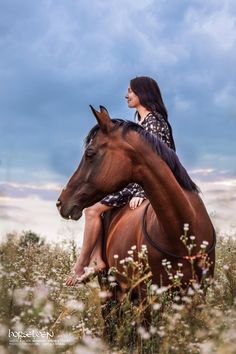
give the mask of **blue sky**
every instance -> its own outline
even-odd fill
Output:
[[[168,110],[180,158],[193,177],[205,181],[236,181],[236,65],[236,4],[234,0],[157,0],[110,0],[80,0],[38,0],[1,0],[0,19],[0,167],[2,186],[1,195],[20,198],[19,189],[23,197],[30,197],[33,188],[38,196],[45,200],[53,199],[57,192],[55,187],[64,184],[75,169],[81,156],[83,138],[94,123],[88,104],[106,106],[113,117],[133,119],[134,111],[128,109],[124,98],[130,78],[140,75],[150,75],[158,81]],[[42,185],[48,185],[44,192]]]

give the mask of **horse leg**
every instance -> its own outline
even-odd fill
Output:
[[[118,283],[116,287],[111,287],[109,279],[108,270],[104,270],[98,274],[98,281],[102,292],[106,292],[108,296],[102,299],[101,300],[101,313],[104,321],[103,336],[104,340],[111,343],[116,335],[117,327],[119,320],[119,312],[120,308],[119,303],[120,303],[119,299],[120,289]]]

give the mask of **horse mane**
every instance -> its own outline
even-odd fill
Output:
[[[140,125],[134,122],[129,121],[120,119],[111,119],[114,124],[114,131],[120,127],[121,127],[123,136],[124,136],[131,130],[136,132],[140,135],[142,139],[146,141],[152,148],[167,164],[171,170],[179,184],[186,190],[193,191],[199,193],[199,189],[197,185],[193,182],[186,170],[181,163],[175,151],[168,147],[158,136],[151,133],[147,131]],[[88,145],[95,136],[100,128],[98,124],[91,129],[89,133],[85,139],[85,147],[89,146]]]

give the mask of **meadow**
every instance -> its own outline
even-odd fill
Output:
[[[0,246],[1,265],[0,270],[1,285],[0,294],[0,353],[5,354],[69,353],[73,354],[106,353],[121,354],[125,353],[196,354],[221,353],[227,354],[236,353],[236,237],[218,236],[216,251],[217,257],[214,281],[209,281],[206,277],[204,287],[196,282],[186,290],[171,295],[166,287],[159,287],[151,282],[146,250],[144,246],[138,253],[138,262],[132,257],[138,252],[134,247],[129,251],[125,260],[116,260],[124,265],[124,273],[132,268],[138,270],[130,280],[130,289],[142,279],[147,288],[147,298],[139,303],[130,302],[131,292],[127,292],[118,311],[114,311],[107,319],[109,324],[104,335],[104,323],[101,313],[110,292],[101,290],[96,279],[91,280],[88,284],[66,287],[64,281],[75,261],[78,250],[74,241],[65,241],[61,244],[51,244],[30,230],[21,234],[8,234]],[[116,269],[111,269],[108,279],[110,290],[116,287],[115,277]],[[171,273],[171,265],[164,260],[163,265],[175,282],[180,279]],[[144,315],[148,308],[150,316],[149,325],[145,326]],[[181,277],[181,265],[179,275]]]

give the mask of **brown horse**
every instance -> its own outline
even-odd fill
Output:
[[[131,182],[136,182],[143,187],[151,206],[147,207],[149,202],[145,201],[142,205],[134,210],[130,209],[128,205],[122,208],[116,208],[110,212],[106,220],[105,259],[108,268],[115,265],[114,255],[118,254],[120,259],[127,257],[127,251],[134,245],[140,250],[142,243],[147,245],[149,263],[153,274],[153,282],[157,284],[168,285],[170,280],[162,265],[162,259],[166,258],[171,261],[173,271],[177,270],[179,261],[183,264],[182,273],[184,274],[182,282],[186,284],[192,277],[192,271],[189,260],[185,258],[187,251],[180,239],[184,224],[189,224],[189,235],[195,235],[195,249],[196,257],[202,241],[207,241],[209,245],[207,251],[211,264],[209,269],[210,275],[213,275],[215,256],[214,250],[215,236],[213,227],[204,205],[199,195],[198,189],[180,162],[175,152],[154,135],[146,131],[138,124],[117,119],[111,119],[106,109],[100,105],[100,113],[91,107],[98,123],[90,132],[86,140],[86,148],[79,166],[60,195],[57,205],[63,218],[76,220],[81,217],[83,209],[92,205],[110,193],[121,189]],[[201,268],[196,263],[196,273],[201,279]]]

